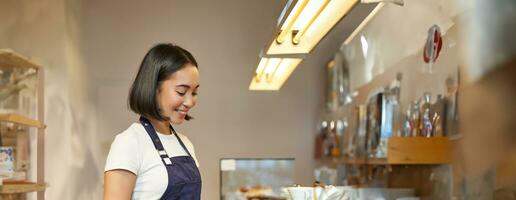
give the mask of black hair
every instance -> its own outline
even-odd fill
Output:
[[[140,65],[138,72],[129,92],[128,101],[128,105],[132,111],[140,115],[164,121],[169,119],[161,115],[157,99],[157,92],[163,82],[169,78],[172,74],[189,64],[199,67],[195,59],[190,52],[176,45],[168,43],[162,43],[154,46],[147,52]],[[186,114],[185,119],[187,120],[194,119],[190,116]]]

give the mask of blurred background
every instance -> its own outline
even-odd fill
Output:
[[[103,169],[110,146],[115,136],[139,118],[127,106],[128,91],[145,53],[155,44],[163,42],[175,43],[190,51],[199,63],[200,80],[199,101],[192,113],[195,119],[175,128],[194,143],[203,181],[202,199],[292,199],[297,190],[286,188],[295,185],[310,187],[318,184],[350,187],[344,189],[356,199],[411,197],[425,199],[516,199],[515,101],[516,97],[516,40],[513,36],[516,28],[516,2],[509,0],[492,1],[486,0],[384,0],[306,1],[306,7],[314,6],[303,30],[288,24],[305,0],[216,0],[210,1],[190,0],[110,1],[88,0],[0,0],[1,97],[0,112],[2,141],[0,150],[7,158],[0,161],[0,176],[5,171],[0,193],[6,199],[101,199],[103,190]],[[35,129],[24,128],[12,112],[40,120]],[[255,168],[258,173],[276,174],[264,182],[252,181],[245,183]],[[15,64],[38,66],[36,71],[12,69]],[[264,64],[279,63],[271,70]],[[17,184],[35,188],[23,190]],[[18,82],[28,85],[16,89]],[[264,168],[260,161],[270,161]]]

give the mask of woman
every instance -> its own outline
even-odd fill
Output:
[[[201,187],[201,179],[192,143],[184,135],[177,133],[172,126],[181,124],[186,120],[192,119],[187,112],[196,105],[199,83],[197,63],[192,55],[181,47],[171,44],[157,44],[145,56],[130,90],[128,101],[131,110],[140,115],[139,122],[131,125],[128,129],[117,135],[111,146],[105,167],[104,182],[104,200],[125,199],[170,199],[195,200],[200,199]]]

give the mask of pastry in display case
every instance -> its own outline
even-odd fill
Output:
[[[281,188],[293,185],[294,183],[294,174],[295,160],[292,158],[272,158],[252,159],[230,158],[220,159],[220,177],[221,183],[220,188],[221,200],[262,200],[267,199],[274,200],[285,199],[285,195]]]

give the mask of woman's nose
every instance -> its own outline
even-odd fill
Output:
[[[189,108],[192,106],[193,106],[194,101],[192,96],[188,96],[188,98],[187,96],[183,103],[183,105]]]

